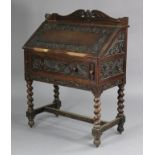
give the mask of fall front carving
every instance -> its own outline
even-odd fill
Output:
[[[94,138],[94,144],[98,147],[101,142],[101,137],[102,133],[113,126],[118,125],[118,132],[122,133],[124,130],[125,117],[123,109],[124,86],[126,82],[126,66],[127,44],[127,37],[128,19],[127,17],[115,19],[97,10],[88,11],[78,10],[67,16],[62,16],[55,13],[45,15],[45,20],[23,47],[24,51],[25,67],[25,79],[27,83],[27,102],[28,108],[26,114],[29,126],[33,127],[35,123],[34,119],[37,114],[44,112],[54,113],[57,117],[59,115],[83,121],[94,124],[92,130],[92,134]],[[94,96],[94,117],[88,117],[77,114],[64,111],[60,109],[62,104],[59,97],[59,85],[86,90],[92,92]],[[101,104],[100,98],[103,91],[110,88],[114,87],[118,85],[118,112],[115,119],[111,121],[101,121]],[[34,80],[42,82],[51,83],[54,85],[54,98],[53,103],[36,109],[34,109],[33,94],[33,87],[32,85]]]

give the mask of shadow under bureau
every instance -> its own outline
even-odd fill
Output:
[[[27,100],[28,108],[26,114],[29,126],[33,128],[34,122],[34,118],[38,113],[47,112],[53,113],[57,116],[60,115],[94,124],[92,130],[92,134],[94,137],[94,144],[99,147],[100,143],[100,138],[103,132],[112,127],[118,125],[117,131],[121,134],[124,129],[125,118],[123,109],[124,107],[123,103],[124,101],[123,96],[124,86],[126,82],[126,66],[127,44],[127,39],[128,19],[127,17],[115,19],[97,10],[88,11],[78,10],[69,15],[64,16],[54,13],[45,15],[45,20],[39,27],[26,43],[23,48],[24,49],[25,69],[25,79],[27,83]],[[61,104],[59,97],[59,85],[81,89],[91,91],[94,96],[94,117],[88,117],[60,110]],[[100,96],[104,90],[114,87],[114,86],[118,86],[118,107],[117,109],[118,113],[115,119],[109,122],[103,121],[101,119],[101,109]],[[52,104],[35,109],[33,107],[33,89],[32,84],[34,80],[54,84],[54,100]]]

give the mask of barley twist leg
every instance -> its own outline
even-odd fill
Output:
[[[59,86],[58,85],[54,85],[54,99],[53,104],[54,104],[56,109],[60,109],[61,105],[61,102],[59,98]],[[58,116],[58,115],[59,114],[55,115]]]
[[[27,81],[27,102],[28,108],[26,114],[26,115],[28,119],[28,125],[32,128],[34,125],[34,121],[33,106],[33,96],[32,98],[33,94],[33,93],[32,89],[33,91],[32,83],[34,82],[30,81]]]
[[[101,133],[102,135],[100,128],[101,122],[100,118],[101,120],[101,112],[100,114],[101,110],[101,106],[100,99],[99,97],[95,97],[94,100],[94,115],[95,113],[94,118],[94,126],[92,130],[92,133],[94,137],[94,143],[97,148],[100,144],[102,142],[100,141]]]
[[[118,105],[117,111],[118,111],[117,117],[121,118],[121,119],[118,125],[117,131],[120,133],[122,133],[124,130],[125,117],[124,112],[124,103],[123,105],[124,101],[124,98],[123,100],[124,94],[124,84],[121,84],[117,87],[119,87],[118,94],[118,101],[117,105]]]

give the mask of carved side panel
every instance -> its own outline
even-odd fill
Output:
[[[120,32],[112,44],[112,45],[107,51],[105,54],[105,56],[108,56],[121,53],[125,53],[125,32]]]
[[[65,75],[74,76],[80,78],[86,79],[90,79],[92,80],[94,79],[93,75],[94,71],[92,67],[93,64],[89,65],[90,64],[76,63],[69,63],[55,60],[47,59],[49,58],[44,58],[33,56],[32,59],[32,70],[35,71],[43,71],[50,72],[63,73]]]
[[[116,59],[104,62],[101,64],[101,78],[102,80],[118,75],[123,73],[124,72],[123,68],[124,70],[124,60],[123,58],[119,58],[117,59]]]

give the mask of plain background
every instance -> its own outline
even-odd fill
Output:
[[[142,11],[142,0],[119,0],[115,1],[103,0],[78,0],[74,1],[68,0],[51,0],[45,1],[39,0],[35,1],[29,0],[12,0],[12,155],[29,155],[36,154],[40,155],[59,154],[106,154],[110,155],[117,154],[121,155],[125,154],[132,155],[142,155],[142,121],[143,117],[142,110],[143,106],[142,101],[142,45],[142,26],[143,22]],[[50,13],[57,12],[64,15],[72,12],[78,9],[98,9],[108,14],[113,17],[119,17],[128,16],[130,28],[129,27],[128,45],[127,78],[125,102],[125,112],[127,119],[125,126],[125,131],[121,136],[117,134],[115,127],[108,131],[102,134],[102,145],[97,150],[92,144],[92,140],[91,131],[92,125],[78,121],[60,117],[56,119],[54,115],[45,113],[39,115],[35,118],[36,126],[31,130],[27,125],[27,120],[25,116],[25,112],[27,107],[26,102],[26,88],[24,78],[24,66],[22,46],[36,29],[44,19],[44,13]],[[62,109],[91,116],[93,115],[93,95],[89,92],[75,89],[60,87],[60,95],[62,102]],[[117,87],[104,92],[101,99],[102,103],[102,118],[106,120],[112,120],[117,114],[116,108],[117,98]],[[34,82],[34,103],[36,107],[52,102],[53,98],[53,90],[52,85],[36,82]]]

